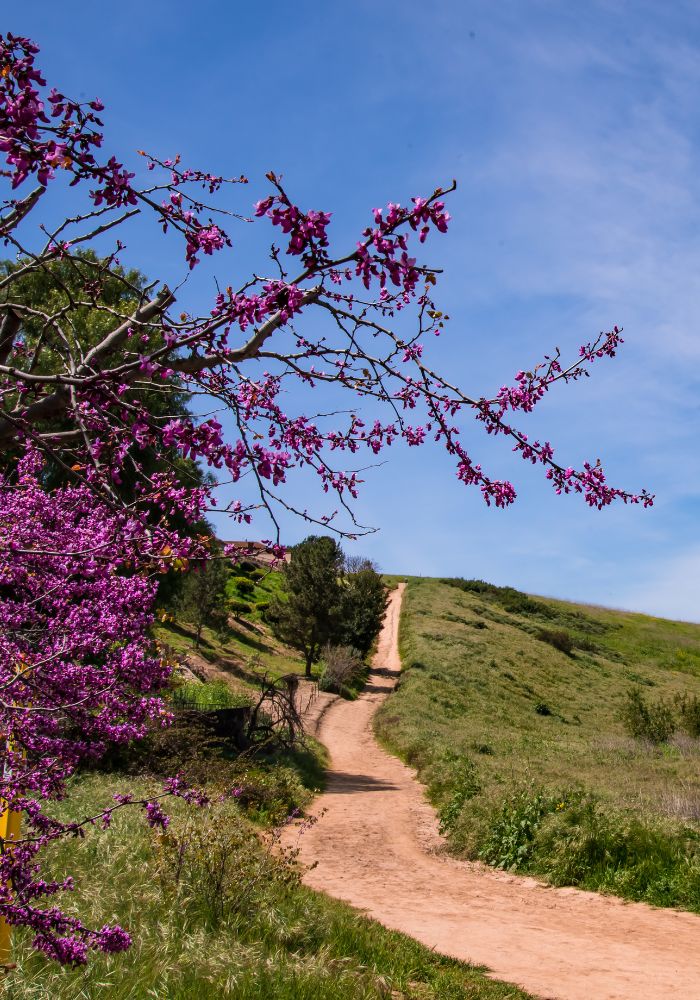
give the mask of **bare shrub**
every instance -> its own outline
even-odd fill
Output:
[[[295,852],[284,852],[279,845],[279,832],[275,832],[263,842],[230,804],[213,803],[201,811],[175,821],[160,840],[159,870],[162,884],[175,892],[179,905],[198,917],[204,924],[215,927],[223,922],[258,910],[271,900],[279,886],[299,883],[299,874],[295,861]]]
[[[364,669],[363,660],[355,649],[349,646],[334,646],[327,643],[322,652],[323,668],[319,684],[323,690],[344,694],[356,684],[361,677]]]

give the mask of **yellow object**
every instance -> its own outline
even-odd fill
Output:
[[[11,810],[5,806],[0,815],[0,834],[3,850],[11,849],[10,843],[19,839],[21,824],[21,811]],[[11,960],[11,926],[4,918],[0,916],[0,968],[6,968],[10,966]]]

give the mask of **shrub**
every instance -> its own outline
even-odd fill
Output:
[[[557,612],[542,602],[534,600],[527,595],[511,587],[500,587],[481,580],[456,578],[443,578],[440,582],[466,592],[479,594],[496,601],[507,611],[514,614],[527,615],[537,615],[547,618],[554,618]]]
[[[270,600],[264,600],[262,601],[258,601],[255,606],[256,610],[261,614],[263,614],[269,609],[270,605]]]
[[[234,598],[228,600],[227,605],[229,611],[234,617],[251,612],[252,608],[250,604],[242,600]]]
[[[279,764],[265,766],[261,764],[238,771],[236,779],[237,792],[236,797],[240,805],[245,808],[250,818],[270,824],[279,824],[284,822],[288,816],[300,812],[310,798],[310,794],[303,785],[297,772],[290,767]]]
[[[692,738],[700,738],[700,699],[695,695],[691,697],[686,693],[676,698],[676,704],[679,715],[680,725]]]
[[[255,584],[252,580],[245,576],[235,576],[232,581],[240,595],[247,596],[251,595],[255,589]]]
[[[280,887],[299,883],[299,874],[290,857],[262,847],[254,832],[242,818],[232,803],[215,803],[194,815],[190,812],[184,819],[176,819],[161,840],[159,864],[159,874],[165,889],[174,890],[178,904],[206,926],[216,927],[234,917],[252,916],[279,894]]]
[[[257,567],[249,573],[250,579],[255,581],[259,581],[263,579],[268,576],[270,571],[266,570],[261,567]]]
[[[627,692],[625,703],[620,713],[622,722],[627,732],[635,738],[647,740],[655,744],[665,743],[671,736],[677,727],[675,717],[670,705],[662,698],[655,702],[647,702],[640,688],[636,687]]]
[[[556,809],[560,804],[557,798],[540,790],[529,788],[520,791],[510,798],[506,799],[494,820],[486,840],[478,854],[486,862],[499,868],[516,869],[524,866],[530,857],[536,832],[544,816]]]
[[[544,702],[538,702],[535,706],[536,713],[542,716],[552,716],[552,711],[548,705]]]
[[[541,641],[549,644],[567,655],[571,655],[574,647],[574,641],[571,635],[565,630],[545,629],[539,629],[536,634],[536,638]]]
[[[334,692],[346,696],[352,693],[352,688],[357,686],[364,674],[365,666],[362,659],[356,650],[349,646],[334,646],[328,643],[322,651],[323,666],[319,684],[322,690]]]
[[[234,572],[238,575],[252,576],[253,572],[257,569],[256,564],[249,560],[245,560],[234,565]]]

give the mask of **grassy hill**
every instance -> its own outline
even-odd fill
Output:
[[[382,742],[417,768],[438,810],[453,852],[501,866],[535,872],[558,884],[577,884],[663,905],[676,905],[700,911],[700,741],[697,737],[700,688],[700,626],[541,598],[473,582],[411,579],[405,592],[400,638],[404,670],[398,691],[382,706],[375,723]],[[633,736],[623,722],[624,713],[633,721],[647,720],[646,737]],[[675,731],[668,735],[653,724],[672,718]]]

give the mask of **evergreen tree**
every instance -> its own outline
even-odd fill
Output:
[[[387,604],[387,591],[379,573],[370,561],[364,560],[358,566],[351,562],[348,568],[354,570],[345,574],[341,605],[341,626],[337,641],[341,644],[352,646],[364,657],[368,654],[381,628]]]
[[[272,602],[268,617],[278,637],[301,652],[305,659],[306,676],[310,676],[312,664],[318,660],[323,644],[336,640],[342,620],[342,594],[341,583],[344,561],[343,553],[336,541],[328,536],[310,536],[292,549],[290,562],[284,566],[282,581],[283,597]]]

